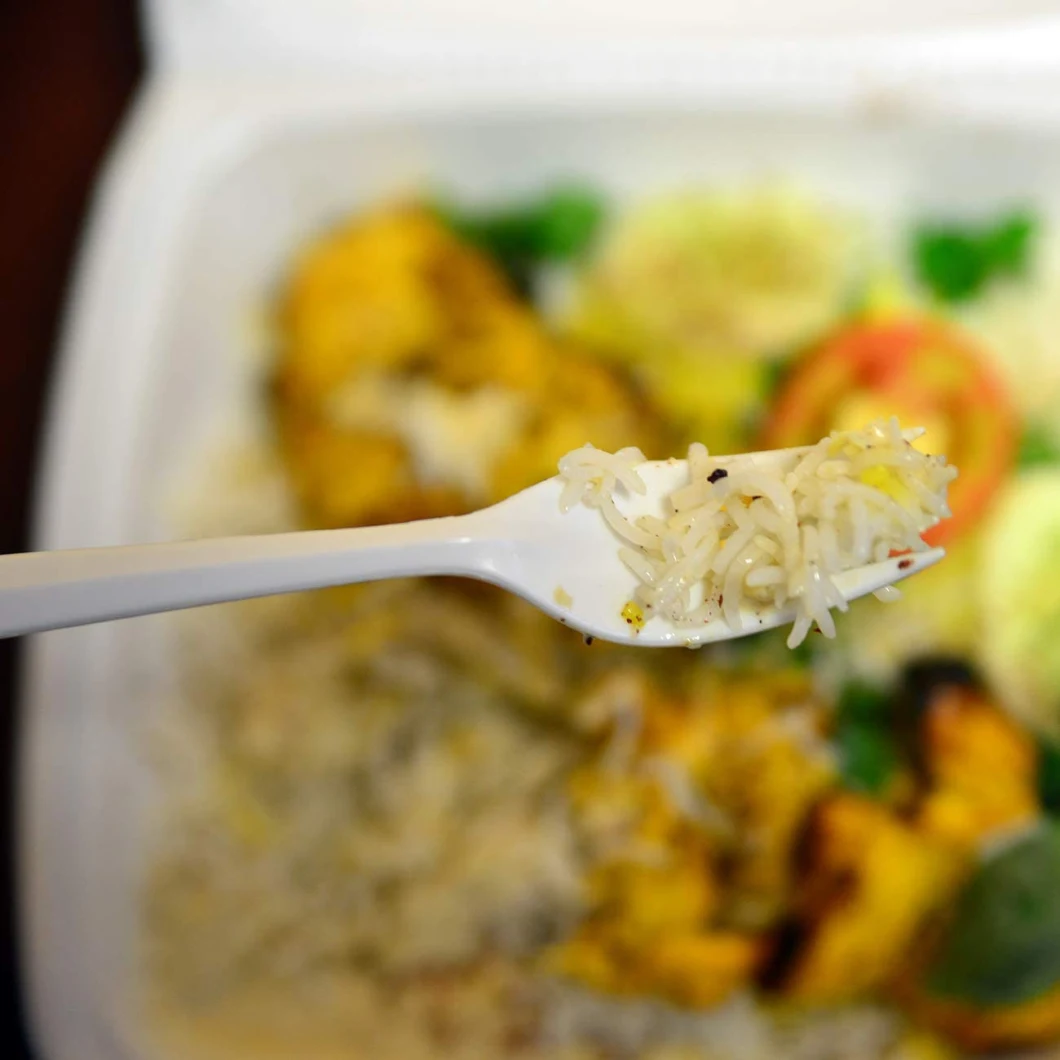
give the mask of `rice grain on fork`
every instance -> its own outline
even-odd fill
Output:
[[[628,519],[614,502],[622,490],[643,495],[647,487],[636,469],[645,459],[639,449],[627,448],[611,454],[587,445],[564,456],[558,466],[564,481],[559,505],[566,512],[579,503],[598,509],[620,541],[620,559],[639,581],[633,600],[649,616],[661,615],[679,627],[692,628],[722,616],[735,631],[743,629],[742,611],[763,606],[794,609],[795,619],[787,644],[792,648],[801,643],[814,625],[827,637],[836,636],[832,608],[849,608],[833,578],[842,572],[904,551],[925,551],[922,533],[949,515],[945,491],[958,472],[943,457],[923,454],[910,444],[921,432],[904,432],[894,417],[857,431],[833,432],[802,455],[792,469],[782,474],[756,468],[719,468],[701,443],[692,444],[688,453],[689,482],[667,497],[665,518]],[[877,594],[887,600],[897,594],[894,589]]]

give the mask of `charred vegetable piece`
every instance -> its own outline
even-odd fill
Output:
[[[923,225],[913,234],[912,255],[917,278],[940,300],[953,303],[965,301],[975,297],[990,281],[999,276],[1022,274],[1027,267],[1038,229],[1038,221],[1029,213],[1017,212],[992,225]]]
[[[988,1007],[1012,1006],[1033,1000],[1060,986],[1060,826],[1045,823],[984,863],[957,899],[951,928],[928,972],[925,985],[931,994]]]
[[[981,677],[966,659],[947,656],[935,656],[918,659],[905,667],[901,682],[902,695],[907,702],[909,714],[920,715],[927,709],[933,695],[940,689],[952,687],[977,689],[982,687]]]
[[[894,727],[902,746],[910,756],[914,766],[926,773],[929,768],[924,747],[920,738],[924,718],[937,694],[948,689],[980,690],[983,686],[981,677],[966,659],[944,655],[924,657],[911,662],[904,668],[896,690],[893,707]]]

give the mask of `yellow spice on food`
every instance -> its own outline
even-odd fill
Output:
[[[878,490],[895,500],[898,504],[906,506],[915,501],[914,495],[902,481],[899,475],[891,468],[879,465],[867,469],[860,474],[859,479],[862,483]]]
[[[819,808],[812,838],[809,876],[831,883],[831,891],[842,885],[842,900],[831,900],[810,914],[805,941],[785,989],[788,996],[797,1000],[816,1003],[840,1003],[884,986],[898,972],[926,919],[949,899],[964,862],[889,813],[884,806],[851,794],[836,794]],[[821,885],[818,895],[828,895],[830,889]]]
[[[924,832],[974,852],[992,838],[1028,827],[1040,814],[1037,786],[1037,752],[1034,740],[983,695],[976,690],[954,689],[939,693],[925,716],[923,737],[927,753],[926,767],[933,785],[920,806],[918,824]]]
[[[272,394],[280,451],[306,520],[316,527],[393,522],[456,513],[497,501],[554,473],[556,460],[591,436],[603,449],[632,443],[651,451],[659,425],[641,404],[630,381],[571,342],[557,338],[514,291],[489,257],[462,242],[428,211],[400,204],[359,217],[316,240],[296,262],[279,300]]]
[[[622,609],[620,613],[623,620],[637,632],[644,628],[646,620],[642,607],[633,601],[628,601]]]

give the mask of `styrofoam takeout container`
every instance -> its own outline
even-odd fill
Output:
[[[429,183],[483,199],[540,187],[556,177],[583,174],[620,197],[687,180],[790,173],[884,217],[933,208],[972,209],[1029,195],[1060,216],[1060,87],[1053,20],[1020,22],[1055,5],[1011,0],[1005,5],[974,0],[756,2],[627,4],[588,0],[508,12],[510,6],[454,0],[447,20],[430,0],[283,3],[277,0],[156,0],[148,8],[153,68],[99,184],[66,323],[46,444],[35,545],[41,549],[163,539],[160,494],[208,428],[247,397],[248,319],[303,238],[363,201]],[[142,619],[38,636],[27,651],[20,794],[20,890],[24,972],[33,1036],[44,1060],[129,1060],[160,1055],[146,1044],[135,1017],[137,883],[158,790],[142,755],[142,727],[171,688],[165,619]]]

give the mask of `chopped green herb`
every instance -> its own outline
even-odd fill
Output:
[[[529,293],[535,271],[545,264],[569,262],[585,253],[597,234],[605,214],[603,200],[595,191],[572,185],[557,188],[540,198],[521,205],[496,210],[464,211],[450,204],[437,206],[438,213],[455,232],[493,258],[521,292]]]
[[[809,636],[793,649],[789,649],[789,657],[792,663],[796,666],[803,669],[808,669],[813,663],[816,654],[813,640]],[[788,631],[783,631],[786,637]]]
[[[835,742],[838,750],[843,785],[850,790],[871,796],[883,795],[898,770],[900,762],[896,741],[886,730],[878,726],[855,723],[841,726],[836,734]]]
[[[1042,806],[1046,811],[1056,815],[1060,814],[1060,745],[1052,742],[1043,742],[1039,749],[1038,790]]]
[[[782,385],[790,375],[791,363],[789,359],[779,358],[764,362],[761,376],[762,388],[762,397],[768,401],[778,393]]]
[[[886,724],[890,715],[890,695],[883,689],[862,681],[852,681],[845,686],[840,694],[837,706],[837,713],[841,722],[868,724]]]
[[[940,299],[950,302],[957,302],[970,298],[979,291],[985,281],[985,268],[978,244],[971,236],[950,230],[936,229],[923,229],[914,236],[914,255],[918,278]]]
[[[837,703],[835,741],[838,752],[843,783],[849,789],[873,796],[883,794],[900,767],[901,759],[898,742],[893,731],[890,697],[884,690],[862,682],[852,682],[844,688]]]
[[[1032,424],[1027,427],[1022,437],[1018,454],[1018,464],[1022,469],[1060,463],[1060,442],[1044,427]]]
[[[982,237],[986,257],[997,271],[1015,275],[1021,274],[1028,264],[1038,226],[1037,220],[1029,213],[1019,212],[1008,217],[986,232]]]
[[[568,261],[582,254],[594,239],[604,218],[604,207],[600,196],[583,188],[570,187],[556,190],[539,204],[537,211],[536,250],[543,259],[555,261]]]
[[[819,645],[823,638],[810,636],[794,649],[788,649],[786,642],[790,631],[780,628],[762,632],[752,637],[739,638],[721,643],[725,658],[733,660],[740,665],[753,670],[771,671],[786,668],[807,669],[811,667],[819,652]],[[700,652],[707,653],[707,647]]]
[[[925,984],[934,995],[990,1007],[1016,1005],[1038,998],[1060,985],[1060,833],[1060,826],[1045,822],[983,863],[958,897],[949,931],[929,970]]]
[[[1020,210],[991,225],[923,225],[914,231],[912,243],[912,254],[917,278],[941,301],[957,303],[974,298],[995,277],[1003,275],[1018,276],[1024,272],[1029,262],[1038,228],[1036,217]]]

